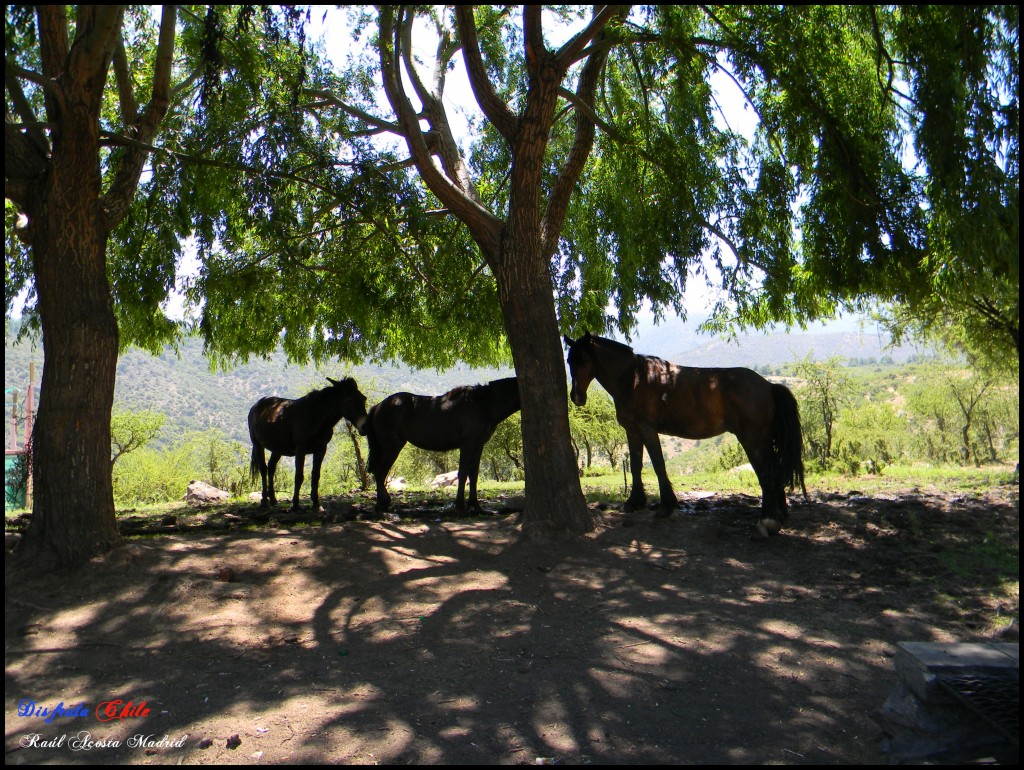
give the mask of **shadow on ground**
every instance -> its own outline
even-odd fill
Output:
[[[740,495],[695,499],[666,521],[603,510],[597,532],[570,545],[521,544],[513,515],[451,521],[434,509],[399,508],[405,519],[285,527],[274,517],[263,528],[216,533],[184,531],[141,539],[70,574],[33,574],[8,568],[5,583],[5,718],[7,763],[537,763],[877,763],[880,732],[871,718],[895,683],[891,657],[898,641],[966,641],[1016,633],[1004,618],[1017,616],[1018,544],[1019,503],[1016,486],[975,497],[911,493],[881,497],[823,495],[795,505],[790,528],[766,543],[748,539],[758,500]],[[106,703],[133,704],[123,720]],[[235,510],[238,528],[258,511]],[[345,519],[360,511],[335,500]],[[57,705],[75,715],[52,717]]]

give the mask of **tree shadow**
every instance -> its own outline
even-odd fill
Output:
[[[876,762],[879,732],[870,718],[895,682],[890,656],[898,640],[962,640],[978,633],[969,620],[988,589],[984,576],[958,577],[959,608],[944,599],[951,587],[935,554],[951,538],[961,548],[993,536],[1018,540],[1015,503],[958,511],[935,499],[816,500],[796,507],[787,534],[764,543],[750,541],[751,507],[741,495],[661,519],[606,511],[596,532],[573,543],[542,546],[520,541],[514,519],[387,521],[137,541],[73,574],[6,575],[6,744],[13,761],[360,762],[472,763],[595,762]],[[74,751],[67,747],[21,746],[26,736],[71,737],[83,733],[122,745]],[[42,707],[85,703],[89,717],[18,716],[18,703],[26,699]],[[147,706],[147,715],[100,722],[97,705],[117,699]],[[186,740],[182,747],[130,748],[127,740],[138,734]]]

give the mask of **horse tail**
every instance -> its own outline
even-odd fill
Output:
[[[773,428],[774,452],[779,474],[785,485],[795,490],[798,484],[806,499],[807,493],[804,477],[804,467],[802,457],[803,443],[798,404],[792,393],[786,386],[777,383],[772,385],[775,414]]]
[[[262,449],[259,444],[253,441],[253,447],[251,455],[250,468],[250,484],[255,484],[256,480],[261,477],[259,458]]]
[[[376,434],[373,428],[373,418],[376,411],[376,407],[369,410],[361,428],[359,430],[360,435],[366,436],[368,448],[368,455],[366,467],[366,472],[372,476],[375,471],[375,462],[379,455],[379,448]]]

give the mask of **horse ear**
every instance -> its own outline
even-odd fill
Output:
[[[329,377],[325,378],[334,386],[338,386],[342,383]]]
[[[567,335],[563,335],[563,339],[566,346],[570,348],[574,345],[574,341]]]

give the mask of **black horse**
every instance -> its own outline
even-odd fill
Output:
[[[377,510],[387,511],[392,500],[386,488],[387,475],[406,443],[430,451],[460,450],[456,511],[465,511],[464,493],[467,476],[470,484],[469,507],[475,511],[481,510],[477,497],[477,480],[483,447],[501,422],[521,408],[517,379],[513,377],[492,381],[485,385],[458,387],[441,396],[432,397],[402,392],[390,395],[370,410],[362,432],[367,437],[369,446],[368,469],[374,476],[377,492]]]
[[[314,510],[320,510],[318,490],[321,467],[335,425],[344,417],[361,429],[366,418],[366,398],[359,390],[354,379],[346,378],[340,381],[327,378],[331,385],[294,400],[271,396],[262,398],[249,410],[248,427],[253,446],[250,467],[252,481],[259,473],[262,483],[261,508],[277,504],[273,481],[278,460],[284,455],[295,457],[295,480],[292,510],[299,509],[299,493],[303,478],[305,455],[312,454],[311,501]],[[266,447],[271,452],[269,466],[263,453]]]
[[[613,398],[618,421],[626,431],[634,486],[624,510],[633,510],[647,505],[641,477],[643,452],[646,447],[659,481],[661,501],[659,515],[666,516],[676,507],[677,500],[667,475],[659,437],[661,433],[692,439],[703,439],[730,432],[736,435],[754,469],[762,490],[762,512],[756,529],[761,536],[776,534],[789,514],[785,488],[800,485],[806,495],[802,457],[802,435],[797,402],[787,387],[771,383],[748,368],[695,368],[679,366],[659,358],[637,354],[627,345],[587,333],[576,341],[564,336],[572,380],[571,401],[580,407],[586,403],[586,390],[595,378]]]

